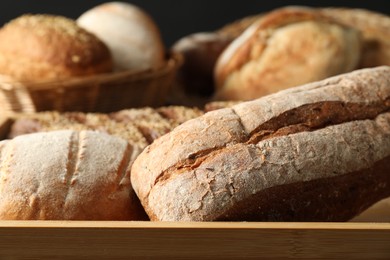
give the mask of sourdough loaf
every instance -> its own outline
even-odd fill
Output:
[[[224,50],[217,60],[214,73],[216,88],[215,99],[224,100],[249,100],[287,88],[322,79],[352,70],[358,66],[360,56],[361,42],[359,31],[343,25],[323,15],[314,9],[299,7],[289,7],[276,10],[265,15],[246,30]]]
[[[133,165],[131,178],[133,187],[150,218],[154,220],[175,221],[247,220],[266,221],[347,221],[375,202],[390,195],[390,112],[390,67],[379,67],[357,71],[299,87],[293,88],[249,102],[245,102],[229,108],[216,110],[181,125],[149,146],[138,156]]]
[[[102,133],[90,131],[74,131],[66,130],[46,133],[37,133],[20,136],[13,139],[0,142],[0,219],[13,220],[137,220],[146,219],[146,216],[134,193],[130,183],[130,166],[134,158],[133,149],[125,140]]]
[[[24,15],[11,21],[0,29],[0,74],[8,75],[19,81],[35,82],[42,81],[51,81],[58,80],[80,76],[93,75],[112,71],[112,60],[111,55],[107,47],[94,35],[81,28],[72,20],[61,16],[47,15]]]

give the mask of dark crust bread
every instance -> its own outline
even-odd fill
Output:
[[[263,220],[271,219],[286,220],[326,221],[330,219],[334,221],[350,218],[376,200],[390,195],[386,187],[390,185],[386,165],[390,156],[390,86],[390,67],[379,67],[361,70],[283,91],[254,101],[241,103],[230,108],[213,111],[181,125],[146,148],[136,160],[132,168],[132,184],[146,211],[152,220],[183,221],[202,221],[238,219]],[[282,207],[267,205],[267,197],[272,195],[273,188],[292,195],[296,187],[309,190],[313,181],[327,185],[331,183],[340,191],[337,198],[327,193],[329,188],[318,188],[317,198],[312,196],[296,200],[299,204],[333,202],[330,206],[334,214],[329,214],[330,209],[311,207],[297,206],[293,216],[285,216]],[[363,189],[367,188],[365,200],[359,198],[354,204],[345,192],[356,187]],[[232,213],[240,204],[253,206],[247,210],[248,215],[238,216]],[[277,213],[252,215],[258,207],[280,211],[280,217],[274,217]],[[362,174],[375,174],[370,183],[365,187],[358,180]],[[264,204],[245,203],[254,197],[258,200],[261,192]],[[320,200],[321,196],[327,196],[335,200],[326,199]],[[343,201],[351,203],[340,208]],[[372,172],[375,167],[384,171]],[[356,179],[347,183],[341,180]]]
[[[64,17],[49,15],[24,15],[7,23],[0,31],[0,73],[11,76],[20,81],[48,81],[62,79],[79,76],[91,75],[108,72],[112,71],[112,60],[111,55],[107,47],[94,35],[79,27],[74,21]]]

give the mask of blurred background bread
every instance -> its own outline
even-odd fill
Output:
[[[115,70],[125,70],[129,69],[134,70],[153,69],[161,67],[164,63],[165,59],[165,51],[164,46],[159,29],[153,20],[147,13],[136,6],[125,2],[109,2],[97,6],[83,13],[77,20],[78,25],[95,34],[108,46],[113,56]]]
[[[353,70],[358,66],[360,55],[361,43],[359,31],[342,25],[323,16],[315,10],[301,7],[289,7],[276,10],[267,14],[247,29],[225,49],[218,59],[215,68],[216,99],[225,100],[249,100],[287,88],[322,79]]]
[[[0,74],[4,74],[12,77],[17,80],[26,82],[49,81],[60,80],[80,76],[93,75],[112,71],[112,62],[111,55],[107,47],[96,37],[92,34],[81,28],[72,20],[64,17],[52,15],[24,15],[11,21],[0,29]]]
[[[363,47],[361,60],[359,66],[360,68],[369,67],[373,67],[383,65],[390,65],[390,16],[368,10],[353,8],[322,8],[320,10],[323,15],[330,17],[343,24],[356,28],[362,33],[363,39]]]

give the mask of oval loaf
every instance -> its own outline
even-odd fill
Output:
[[[132,148],[125,140],[102,133],[90,131],[75,131],[65,130],[42,133],[37,133],[19,136],[13,139],[0,142],[0,219],[7,220],[138,220],[147,218],[130,184],[130,166],[134,158]]]
[[[251,220],[258,221],[347,221],[377,201],[390,195],[390,66],[360,70],[287,90],[252,101],[207,113],[199,118],[188,121],[154,142],[139,155],[133,164],[131,178],[134,189],[151,220],[174,221]]]

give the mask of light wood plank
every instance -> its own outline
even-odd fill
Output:
[[[261,256],[269,258],[322,259],[338,259],[342,258],[349,259],[390,259],[390,223],[225,223],[188,223],[166,222],[125,222],[67,221],[0,221],[0,259],[28,258],[45,259],[51,259],[55,256],[59,259],[79,258],[92,259],[109,259],[138,258],[143,257],[164,259],[168,258],[211,259],[228,259],[240,257],[256,258]]]

